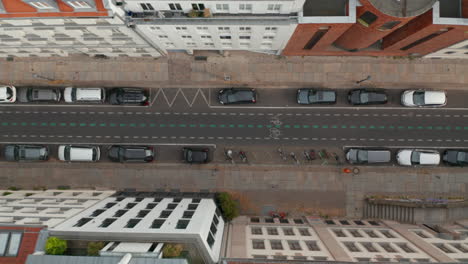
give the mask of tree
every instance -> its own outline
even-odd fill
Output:
[[[225,192],[218,194],[217,199],[218,203],[221,208],[221,211],[225,220],[229,222],[230,221],[239,215],[239,210],[237,202],[235,201],[229,193]]]
[[[180,256],[183,249],[183,246],[180,244],[166,244],[163,249],[163,258],[175,258]]]
[[[99,252],[105,245],[105,243],[101,241],[97,241],[99,242],[89,242],[87,246],[87,255],[90,256],[99,256]]]
[[[46,252],[46,254],[51,255],[63,255],[65,252],[67,248],[67,241],[61,239],[56,237],[49,237],[47,240],[45,248]]]

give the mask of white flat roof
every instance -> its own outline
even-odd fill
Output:
[[[133,253],[137,253],[148,252],[150,248],[152,245],[152,243],[134,243],[122,242],[118,244],[118,246],[113,249],[112,252],[120,252]]]

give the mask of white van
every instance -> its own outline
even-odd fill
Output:
[[[64,98],[65,102],[71,103],[76,102],[99,102],[101,103],[105,101],[105,89],[101,88],[79,88],[67,87],[64,91]]]
[[[100,151],[99,147],[95,146],[82,146],[64,145],[60,145],[58,149],[58,156],[61,161],[66,161],[70,162],[74,161],[89,162],[97,162],[100,158]]]

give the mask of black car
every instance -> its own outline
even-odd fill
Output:
[[[358,105],[382,104],[383,104],[387,103],[388,99],[386,94],[385,92],[380,90],[366,89],[354,89],[349,92],[348,97],[349,104]]]
[[[218,99],[220,104],[237,104],[252,103],[256,103],[256,99],[257,95],[255,89],[243,88],[231,88],[227,89],[223,89],[219,91]]]
[[[149,97],[147,92],[143,89],[133,88],[115,88],[110,91],[109,96],[109,102],[114,105],[130,104],[139,105],[147,105]]]
[[[18,98],[20,102],[39,102],[48,103],[59,102],[61,98],[61,92],[59,88],[23,88],[21,89],[20,89],[18,94]]]
[[[47,147],[38,145],[6,145],[4,153],[6,161],[47,161],[49,152]]]
[[[468,150],[448,150],[444,152],[443,157],[443,161],[447,164],[453,166],[464,166],[468,165]]]
[[[189,163],[199,163],[199,164],[203,163],[207,163],[209,160],[209,149],[193,148],[183,148],[183,156],[185,161]]]
[[[336,103],[336,92],[334,91],[328,90],[306,89],[299,89],[297,92],[297,100],[298,104],[332,104]]]
[[[154,160],[154,151],[152,147],[140,146],[111,146],[108,152],[108,156],[111,161],[118,162],[150,162]]]

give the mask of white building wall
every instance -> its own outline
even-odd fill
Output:
[[[141,198],[141,199],[130,197],[119,199],[116,197],[109,197],[58,225],[50,229],[51,233],[57,232],[62,235],[81,236],[86,233],[101,238],[106,236],[113,237],[122,237],[126,236],[137,239],[150,237],[156,242],[174,241],[178,243],[186,243],[189,241],[196,241],[198,247],[203,249],[210,257],[212,262],[218,262],[220,253],[224,226],[224,222],[217,209],[216,205],[212,199],[202,199],[197,202],[190,198],[183,198],[178,202],[174,201],[175,198]],[[189,221],[189,224],[184,228],[176,227],[180,220]],[[155,220],[165,221],[160,227],[154,227],[153,224]],[[207,238],[211,235],[214,241],[211,246],[207,243]],[[183,217],[186,211],[194,212],[191,217]],[[127,226],[130,221],[137,221],[138,223],[132,227]],[[102,224],[109,220],[113,221],[109,226],[102,226]],[[171,212],[169,216],[162,216],[167,211]],[[122,215],[115,215],[118,212],[126,212]],[[217,218],[217,223],[213,224],[213,218]],[[86,220],[86,223],[80,225],[79,222]],[[141,216],[142,211],[147,214]],[[191,206],[195,206],[195,209],[190,209]],[[97,210],[101,212],[96,216]]]
[[[456,230],[453,231],[466,235],[462,239],[458,240],[449,240],[440,238],[435,236],[431,233],[421,229],[412,229],[411,231],[418,235],[422,239],[433,246],[435,250],[447,255],[451,258],[464,263],[468,262],[468,230],[464,229]]]
[[[113,194],[114,191],[71,190],[22,191],[0,190],[0,224],[30,225],[34,224],[52,227],[90,207],[105,198]]]
[[[426,58],[447,59],[468,59],[468,40],[463,41],[456,44],[429,54],[423,57]]]
[[[0,57],[15,56],[23,57],[28,56],[41,56],[45,57],[54,56],[68,56],[72,54],[85,54],[93,56],[99,54],[111,57],[114,56],[129,56],[136,57],[145,56],[158,57],[162,55],[131,28],[127,27],[122,19],[117,16],[110,18],[69,18],[65,19],[57,18],[49,19],[43,18],[7,19],[5,18],[0,20]]]

